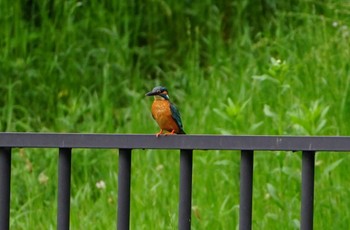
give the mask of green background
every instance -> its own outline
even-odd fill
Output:
[[[168,87],[170,97],[181,112],[185,130],[189,134],[320,135],[349,135],[350,33],[350,3],[344,0],[298,1],[263,0],[259,1],[192,0],[98,1],[23,0],[15,2],[0,0],[0,105],[0,131],[107,133],[155,133],[159,130],[150,113],[151,99],[143,95],[157,85]],[[133,152],[132,178],[131,229],[177,229],[178,177],[178,151],[138,150]],[[12,156],[11,229],[56,229],[57,150],[14,149]],[[236,229],[238,224],[239,200],[239,151],[195,151],[194,156],[192,229]],[[115,229],[116,216],[118,150],[74,150],[72,164],[71,229]],[[256,152],[254,170],[253,229],[298,229],[300,218],[300,178],[301,160],[300,153],[286,152]],[[350,204],[347,153],[318,153],[316,157],[315,194],[315,229],[346,229],[350,224]],[[96,183],[102,180],[107,186],[103,189],[96,188]]]

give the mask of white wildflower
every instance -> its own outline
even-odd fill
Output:
[[[96,182],[96,187],[101,190],[102,190],[106,188],[106,185],[104,181],[103,180],[99,180],[101,181]]]

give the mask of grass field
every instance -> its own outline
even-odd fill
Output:
[[[43,0],[40,4],[33,1],[0,1],[0,76],[0,130],[7,131],[121,133],[156,133],[158,129],[150,114],[151,99],[143,95],[157,85],[167,86],[171,98],[179,107],[186,132],[190,134],[323,135],[350,135],[349,113],[350,109],[350,47],[350,4],[346,1],[260,1],[259,5],[251,1],[172,1],[155,0],[138,3],[131,1],[73,1]],[[131,218],[131,229],[177,229],[178,177],[178,151],[139,150],[133,152]],[[57,152],[53,150],[15,149],[12,156],[11,229],[56,229]],[[256,152],[254,170],[253,229],[299,229],[301,154],[289,152]],[[238,224],[239,200],[239,152],[195,151],[194,156],[192,229],[236,229]],[[117,179],[117,150],[74,150],[72,165],[71,229],[114,229],[116,217]],[[350,204],[348,172],[348,153],[318,153],[316,157],[315,206],[315,229],[347,229],[350,224]],[[102,180],[107,187],[101,189],[95,185]]]

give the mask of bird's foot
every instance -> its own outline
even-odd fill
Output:
[[[164,134],[167,136],[168,135],[174,135],[175,134],[175,130],[173,130],[169,133]]]
[[[156,137],[158,138],[163,132],[162,128],[157,134],[156,132]]]

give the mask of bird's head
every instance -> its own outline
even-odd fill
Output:
[[[164,100],[169,100],[169,98],[167,88],[166,88],[162,86],[156,86],[158,87],[154,87],[153,90],[145,94],[147,96],[154,96],[156,100],[157,99]]]

